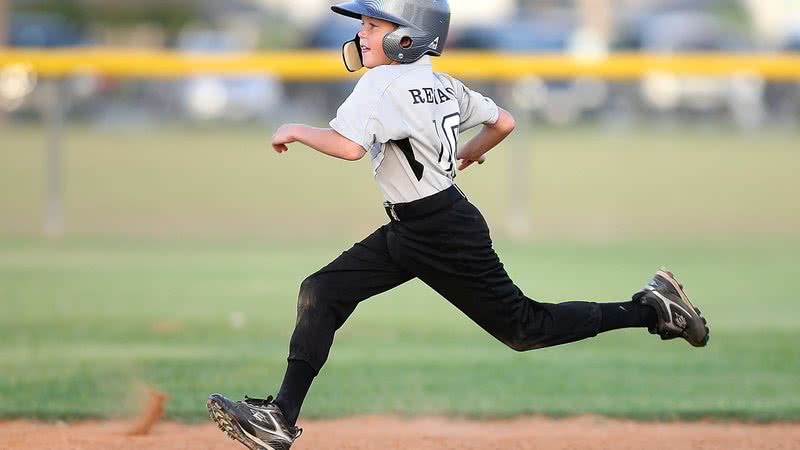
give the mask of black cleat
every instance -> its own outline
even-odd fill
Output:
[[[211,419],[230,437],[240,442],[252,450],[288,450],[296,439],[301,435],[302,429],[287,424],[282,412],[270,396],[266,399],[256,399],[245,396],[245,400],[235,402],[221,395],[215,393],[208,398],[207,407]]]
[[[666,270],[659,270],[648,283],[643,290],[634,295],[633,299],[650,306],[656,310],[658,319],[655,328],[649,328],[650,333],[659,335],[666,340],[680,337],[686,339],[692,346],[702,347],[707,344],[710,332],[705,319],[698,308],[694,307],[683,290],[683,286],[676,280],[672,273]]]

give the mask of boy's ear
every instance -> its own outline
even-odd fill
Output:
[[[342,49],[344,64],[348,71],[355,72],[363,68],[363,56],[361,51],[360,40],[359,36],[357,34],[353,40],[345,42]]]

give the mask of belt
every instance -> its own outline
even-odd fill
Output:
[[[394,203],[384,202],[384,207],[387,214],[392,221],[406,221],[431,215],[450,206],[456,202],[467,197],[455,184],[450,187],[430,196],[421,199],[406,203]]]

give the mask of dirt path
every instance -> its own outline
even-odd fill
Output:
[[[434,449],[573,450],[611,449],[616,450],[673,450],[677,448],[689,450],[758,450],[762,449],[789,450],[800,449],[800,423],[764,425],[702,422],[686,423],[642,423],[587,417],[558,420],[539,418],[525,418],[503,421],[471,421],[436,418],[405,419],[392,417],[362,417],[324,421],[308,421],[301,424],[307,431],[292,450],[352,450]],[[10,450],[244,450],[241,446],[225,436],[212,424],[190,425],[160,422],[149,435],[132,437],[124,434],[131,424],[123,422],[85,422],[70,424],[50,424],[22,421],[0,421],[0,449]]]

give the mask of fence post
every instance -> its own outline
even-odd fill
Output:
[[[45,170],[45,193],[46,197],[45,214],[43,229],[45,236],[53,238],[60,238],[64,233],[64,225],[63,154],[64,100],[63,96],[64,80],[59,78],[51,78],[44,81],[42,88],[44,92],[45,106],[46,147]]]
[[[528,240],[531,235],[531,225],[529,217],[529,203],[530,153],[530,143],[526,139],[519,145],[510,145],[509,169],[510,179],[509,187],[510,191],[510,198],[508,222],[508,227],[511,238],[517,240]],[[526,108],[520,108],[519,122],[525,124],[526,128],[532,125],[533,121],[532,113]]]

